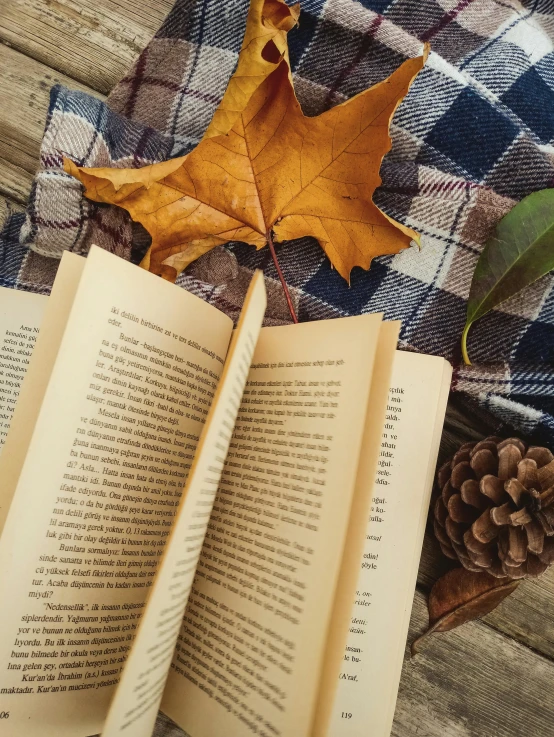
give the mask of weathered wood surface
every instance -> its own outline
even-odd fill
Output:
[[[106,94],[123,75],[158,28],[172,5],[172,0],[151,0],[146,2],[133,0],[5,0],[0,11],[0,40],[26,55],[96,90]]]
[[[7,46],[0,44],[0,175],[0,193],[10,196],[20,201],[24,201],[28,193],[33,175],[37,168],[41,141],[49,103],[49,93],[52,86],[59,83],[97,95],[102,96],[90,88]]]
[[[0,155],[0,194],[4,195],[24,205],[27,201],[32,184],[34,174],[19,166],[12,164]]]
[[[392,735],[396,737],[554,737],[553,707],[551,694],[554,681],[554,663],[495,631],[482,621],[468,624],[458,630],[429,639],[419,655],[412,659],[406,653]],[[427,613],[423,595],[417,591],[412,612],[409,641],[425,630],[427,625]]]
[[[430,639],[417,659],[405,661],[393,733],[397,737],[554,737],[554,705],[549,697],[554,680],[554,568],[536,581],[527,581],[494,612],[482,621]],[[161,23],[171,4],[171,0],[37,0],[0,0],[0,221],[26,201],[37,165],[51,86],[56,82],[103,97],[119,79]],[[494,429],[479,412],[464,411],[456,400],[450,402],[441,450],[442,459],[460,443],[486,435]],[[426,536],[408,642],[424,630],[427,622],[424,597],[437,577],[449,566],[439,555],[431,534]]]

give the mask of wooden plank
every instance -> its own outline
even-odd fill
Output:
[[[26,170],[18,166],[12,164],[0,157],[0,194],[1,194],[23,205],[27,202],[32,184],[33,178],[32,174]]]
[[[410,660],[407,651],[401,681],[392,737],[554,737],[554,723],[551,698],[552,686],[554,682],[554,663],[495,631],[479,621],[449,633],[435,636],[423,646],[421,654]],[[427,615],[423,596],[418,592],[415,597],[408,642],[427,628]]]
[[[107,93],[124,74],[161,24],[172,5],[172,0],[94,0],[12,0],[4,3],[0,16],[0,40],[11,45],[15,49],[65,75],[103,93]]]
[[[8,216],[13,212],[20,212],[24,209],[22,205],[10,199],[0,195],[0,232]],[[0,174],[1,177],[1,171]]]
[[[3,102],[0,106],[0,191],[24,203],[28,194],[32,177],[37,168],[42,137],[48,109],[50,89],[56,82],[102,97],[99,93],[93,91],[89,88],[12,49],[0,44],[0,98]]]

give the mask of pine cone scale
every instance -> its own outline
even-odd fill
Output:
[[[494,504],[501,504],[505,496],[504,482],[499,478],[491,474],[492,475],[487,475],[482,478],[479,483],[479,488],[482,494],[489,498]]]
[[[470,460],[470,453],[469,449],[464,449],[466,450],[459,450],[455,455],[453,459],[455,462],[457,464],[461,462],[469,462]]]
[[[450,479],[450,484],[455,490],[459,491],[464,481],[475,478],[475,477],[469,461],[462,461],[454,466]]]
[[[467,479],[462,485],[460,492],[462,500],[466,504],[471,506],[478,510],[483,511],[489,508],[490,504],[489,500],[480,493],[479,484],[475,479]]]
[[[459,545],[463,545],[463,535],[465,530],[463,526],[455,522],[448,516],[445,523],[445,527],[447,534],[450,539],[451,543]]]
[[[453,521],[460,524],[472,524],[479,515],[478,511],[473,507],[465,503],[462,498],[461,494],[454,494],[449,499],[447,507],[448,514]]]
[[[552,537],[554,534],[554,529],[544,514],[538,511],[535,516],[538,520],[542,526],[544,534],[549,537]]]
[[[451,481],[447,481],[444,486],[441,494],[444,505],[447,507],[450,497],[456,493],[456,489],[454,489],[450,482]]]
[[[541,561],[545,564],[549,565],[554,562],[554,539],[551,538],[544,541],[544,545],[543,550],[538,556]]]
[[[490,510],[486,510],[474,523],[471,529],[476,539],[483,543],[488,543],[498,537],[499,529],[493,522],[491,518]]]
[[[476,538],[473,534],[471,527],[464,535],[464,544],[468,550],[476,554],[483,554],[491,548],[491,543],[483,543]]]
[[[480,450],[471,457],[470,464],[471,468],[477,476],[478,480],[485,476],[496,472],[498,468],[498,461],[497,456],[488,449],[485,448]]]
[[[539,484],[536,462],[532,459],[528,458],[524,458],[519,462],[517,470],[517,479],[527,490],[532,489],[536,489]]]
[[[554,485],[554,459],[547,464],[539,468],[537,472],[537,477],[542,489],[544,490]]]
[[[516,565],[525,562],[527,559],[527,537],[522,527],[515,527],[511,526],[508,528],[509,538],[509,555],[511,559]]]
[[[468,451],[471,458],[472,457],[481,450],[490,450],[495,456],[497,453],[497,444],[492,440],[486,439],[476,443],[472,449]]]
[[[435,522],[442,528],[444,528],[448,515],[448,511],[443,502],[442,498],[438,498],[435,504]]]
[[[528,541],[528,550],[533,554],[540,556],[543,552],[545,541],[544,533],[542,527],[538,521],[533,518],[529,523],[525,524],[525,529]]]
[[[511,524],[510,516],[513,508],[511,504],[508,502],[500,506],[492,508],[490,512],[491,518],[494,524],[500,527]]]
[[[534,459],[537,463],[537,467],[540,468],[544,466],[549,464],[554,459],[554,455],[546,448],[535,447],[531,447],[527,450],[526,457]]]
[[[440,544],[451,548],[450,538],[445,530],[435,518],[434,523],[434,530],[435,534]]]
[[[520,504],[522,495],[525,493],[526,489],[524,485],[516,478],[511,478],[504,483],[504,488],[507,493],[511,498],[517,507]]]
[[[498,468],[498,478],[502,480],[507,480],[517,475],[518,464],[522,459],[522,455],[519,447],[512,445],[502,447],[498,452],[498,457],[499,461]]]
[[[542,515],[546,518],[551,527],[554,529],[554,509],[553,507],[549,507],[547,508],[543,508],[541,511]]]
[[[521,509],[516,512],[510,514],[510,524],[514,526],[517,525],[525,526],[531,523],[533,519],[527,509]]]

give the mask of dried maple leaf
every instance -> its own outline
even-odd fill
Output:
[[[371,199],[380,182],[379,169],[383,157],[390,147],[389,125],[393,114],[426,60],[427,46],[422,56],[403,63],[388,79],[313,119],[304,116],[294,93],[287,55],[280,52],[274,64],[273,57],[263,60],[274,69],[254,89],[243,108],[232,110],[233,123],[227,133],[207,136],[187,156],[139,169],[86,169],[66,160],[64,169],[84,183],[86,196],[96,201],[116,204],[124,208],[152,234],[152,245],[142,265],[172,281],[191,262],[215,246],[230,241],[242,241],[261,248],[274,236],[283,241],[310,235],[315,237],[345,280],[354,266],[368,268],[373,256],[397,252],[419,238],[414,231],[394,221],[379,210]],[[265,1],[276,17],[283,12],[279,0]],[[269,39],[278,48],[285,32],[282,28]],[[240,74],[244,75],[254,60],[248,61],[244,51]],[[231,120],[228,113],[218,127],[224,130]],[[286,27],[293,21],[291,16],[283,21]]]

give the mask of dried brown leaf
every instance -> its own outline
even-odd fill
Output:
[[[448,572],[437,581],[430,592],[428,607],[429,611],[429,628],[426,633],[415,640],[412,645],[412,655],[416,654],[422,641],[435,632],[447,632],[467,622],[481,617],[495,609],[506,597],[516,589],[519,584],[519,580],[512,581],[505,579],[496,578],[485,572],[476,573],[462,568],[457,568]]]

